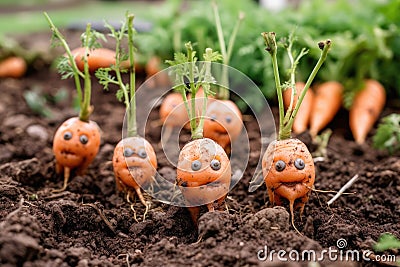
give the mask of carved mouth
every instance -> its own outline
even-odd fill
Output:
[[[287,183],[283,183],[280,185],[287,187],[294,187],[298,185],[300,185],[303,183],[301,182],[285,182]]]
[[[63,155],[69,156],[70,155],[75,156],[77,155],[73,152],[68,150],[62,150],[61,153]]]

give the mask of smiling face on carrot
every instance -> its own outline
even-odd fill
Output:
[[[315,177],[315,170],[312,157],[304,143],[297,139],[289,139],[276,141],[270,144],[263,158],[263,170],[264,178],[268,191],[270,201],[274,204],[281,205],[283,198],[287,199],[292,206],[296,200],[300,200],[297,205],[303,212],[304,204],[308,201],[309,193],[314,183]]]
[[[242,116],[240,111],[234,102],[227,100],[214,100],[207,108],[206,119],[204,123],[204,137],[212,139],[215,141],[225,149],[227,148],[230,143],[238,137],[242,129]]]
[[[98,126],[94,121],[84,122],[77,117],[73,117],[64,122],[57,130],[54,137],[53,146],[53,150],[56,160],[57,165],[56,166],[57,171],[59,172],[66,167],[73,169],[78,168],[79,171],[84,171],[95,157],[98,152],[100,144],[100,131]]]

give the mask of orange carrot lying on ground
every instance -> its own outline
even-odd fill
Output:
[[[310,87],[307,91],[296,117],[294,120],[293,127],[292,129],[294,133],[299,134],[307,130],[312,110],[314,97],[314,94]],[[296,105],[300,94],[303,89],[305,84],[302,82],[296,82],[295,86],[296,90],[295,96],[293,99],[292,107]],[[291,100],[292,90],[290,87],[283,92],[283,98],[285,109],[288,109]]]
[[[207,205],[208,211],[215,211],[214,203],[216,200],[217,208],[221,208],[229,189],[231,177],[231,168],[229,159],[222,147],[212,140],[203,137],[204,116],[207,106],[208,96],[211,92],[210,85],[213,80],[211,74],[211,62],[220,59],[220,55],[207,47],[204,57],[205,62],[196,83],[194,80],[194,53],[191,43],[186,43],[187,53],[185,60],[189,69],[189,74],[181,70],[186,68],[181,61],[168,61],[174,67],[177,74],[180,73],[181,84],[174,88],[180,91],[189,117],[192,136],[192,141],[186,144],[180,152],[177,167],[177,174],[176,181],[185,200],[193,221],[197,225],[201,205]],[[201,86],[204,91],[202,114],[196,115],[196,94]],[[190,106],[185,91],[188,90],[191,96]],[[185,77],[189,80],[189,88],[186,88]]]
[[[1,60],[0,63],[0,78],[8,78],[6,77],[13,78],[19,78],[23,76],[26,72],[27,68],[27,64],[25,60],[20,57],[14,56]]]
[[[374,124],[377,120],[385,104],[386,100],[386,95],[384,87],[377,81],[369,79],[365,81],[365,87],[361,91],[356,94],[351,107],[349,111],[349,120],[350,128],[357,143],[360,144],[364,143],[367,136],[369,132],[372,128]]]
[[[84,60],[83,60],[85,53],[86,53],[88,63],[90,72],[93,72],[100,68],[105,68],[110,67],[115,64],[116,56],[115,51],[105,48],[98,48],[89,50],[87,54],[85,47],[80,47],[71,51],[75,59],[78,69],[82,71],[84,70]],[[121,68],[129,68],[129,62],[124,60],[121,64]]]
[[[331,43],[328,39],[326,42],[320,42],[319,46],[322,51],[321,55],[316,65],[303,88],[293,109],[291,104],[285,115],[282,91],[277,61],[277,45],[274,32],[264,32],[262,35],[267,46],[266,50],[270,53],[273,65],[279,106],[279,130],[278,139],[270,143],[262,159],[262,167],[265,183],[267,187],[269,199],[272,204],[282,205],[282,199],[288,200],[290,209],[293,228],[298,231],[294,224],[294,208],[300,208],[300,217],[303,212],[305,205],[309,198],[310,191],[313,186],[315,178],[315,170],[312,157],[305,144],[299,140],[291,138],[291,129],[301,104],[304,99],[308,89],[319,69],[325,60]],[[288,52],[292,67],[291,70],[290,84],[294,87],[295,83],[295,67],[302,56],[308,53],[303,49],[295,60],[292,54],[291,47],[294,39],[290,34],[289,41]],[[293,98],[290,102],[294,103]],[[292,98],[294,97],[293,91]]]
[[[82,174],[87,168],[97,154],[100,146],[100,130],[96,123],[88,119],[93,110],[93,106],[90,106],[91,92],[91,79],[86,54],[83,55],[84,68],[84,72],[79,70],[75,62],[74,58],[66,41],[59,31],[55,26],[48,15],[44,13],[46,18],[55,37],[63,46],[67,53],[67,57],[62,57],[58,66],[60,73],[74,77],[76,87],[80,104],[80,110],[79,117],[70,118],[59,127],[56,132],[53,141],[53,150],[56,161],[56,173],[64,173],[64,181],[62,189],[53,191],[61,191],[65,190],[70,176],[71,170],[76,169],[78,174]],[[91,28],[89,23],[86,29],[86,37],[83,41],[84,50],[89,51],[91,42],[93,44],[94,33]],[[84,82],[83,95],[81,86],[80,77],[84,77]]]
[[[319,85],[316,89],[314,98],[312,111],[310,121],[310,133],[313,138],[326,126],[330,123],[340,108],[342,103],[343,86],[341,83],[334,81],[328,81],[330,82],[325,82]]]
[[[156,172],[157,164],[156,155],[153,148],[149,142],[137,134],[136,113],[135,82],[134,51],[133,38],[134,29],[133,26],[133,15],[127,14],[126,20],[117,32],[111,25],[107,25],[111,32],[110,36],[114,38],[116,42],[116,60],[115,65],[107,68],[102,68],[96,71],[96,76],[105,89],[108,89],[109,84],[116,84],[119,88],[116,96],[120,96],[119,100],[123,100],[126,107],[126,112],[127,132],[123,139],[118,143],[114,151],[113,160],[113,166],[117,190],[123,191],[126,195],[129,203],[133,192],[137,194],[142,204],[146,206],[146,213],[149,207],[141,191],[141,187],[146,187],[153,183]],[[129,83],[130,84],[124,84],[121,73],[121,68],[122,60],[125,56],[121,43],[126,36],[128,40]],[[116,77],[111,76],[110,72],[114,72]]]

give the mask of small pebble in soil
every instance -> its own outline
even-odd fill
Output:
[[[49,135],[44,127],[40,125],[31,125],[27,127],[26,131],[27,133],[30,137],[45,141],[46,140],[48,139]]]

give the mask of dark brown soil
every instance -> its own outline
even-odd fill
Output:
[[[376,151],[370,147],[370,143],[362,147],[355,146],[347,125],[347,112],[342,110],[331,126],[335,128],[329,143],[325,160],[316,163],[316,178],[315,189],[337,191],[352,177],[358,173],[360,179],[347,191],[355,193],[342,196],[329,207],[325,204],[335,193],[313,192],[301,220],[295,213],[295,225],[303,235],[299,235],[290,224],[287,207],[271,207],[267,199],[265,184],[252,193],[248,193],[248,185],[260,155],[260,140],[255,119],[249,118],[246,123],[251,145],[250,161],[242,180],[229,194],[227,201],[228,212],[205,212],[199,220],[198,229],[194,226],[186,209],[159,203],[155,201],[144,219],[144,207],[138,202],[133,205],[137,218],[122,194],[116,192],[111,161],[114,147],[120,139],[125,107],[114,98],[114,91],[104,92],[96,85],[93,89],[93,102],[96,107],[91,120],[97,121],[103,131],[100,152],[86,174],[72,178],[66,191],[52,194],[51,189],[62,187],[62,178],[55,174],[52,150],[52,137],[57,127],[66,119],[77,114],[71,107],[73,84],[72,80],[61,80],[58,74],[48,67],[33,69],[21,80],[2,79],[0,85],[0,266],[256,266],[292,266],[307,265],[303,262],[280,263],[276,258],[274,262],[259,260],[256,254],[266,246],[271,250],[314,250],[319,254],[323,249],[336,248],[338,239],[345,239],[347,243],[346,250],[373,250],[372,246],[382,233],[389,232],[400,238],[400,157]],[[30,110],[24,100],[23,93],[38,87],[43,94],[54,96],[60,88],[65,88],[70,94],[69,98],[58,103],[48,103],[54,115],[50,118],[41,117]],[[160,127],[153,123],[147,136],[156,149],[161,174],[174,177],[175,173],[158,146]],[[373,266],[377,263],[364,262],[340,262],[348,266]],[[339,262],[331,262],[326,256],[323,266],[339,266]],[[313,149],[309,136],[305,133],[300,138]],[[155,110],[150,118],[156,122],[158,116]],[[390,251],[385,253],[400,256],[399,251]],[[391,109],[387,106],[383,115],[390,113]],[[184,133],[181,140],[188,140],[188,134]]]

